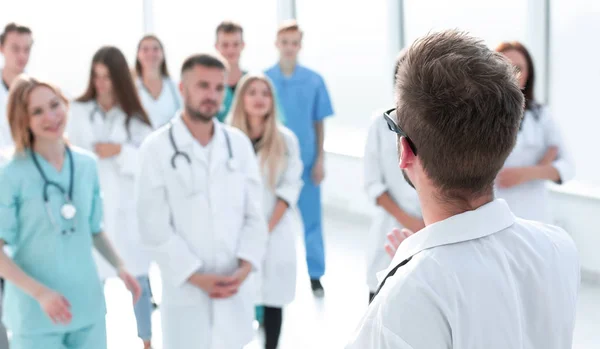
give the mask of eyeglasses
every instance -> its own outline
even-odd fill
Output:
[[[393,108],[383,113],[383,116],[386,121],[388,126],[391,131],[402,137],[406,138],[407,141],[413,153],[413,154],[417,155],[416,148],[412,140],[408,136],[397,124],[395,120],[397,117],[396,112],[396,108]]]

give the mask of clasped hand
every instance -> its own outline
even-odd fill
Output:
[[[242,262],[239,268],[230,276],[226,276],[211,274],[203,274],[197,273],[190,277],[190,282],[197,287],[205,291],[212,299],[222,299],[229,298],[237,294],[240,286],[246,279],[251,271],[251,265],[247,262]]]

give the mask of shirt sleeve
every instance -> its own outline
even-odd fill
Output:
[[[181,236],[177,234],[171,222],[172,212],[168,200],[166,184],[162,170],[157,159],[156,150],[152,148],[153,143],[144,143],[140,149],[140,165],[139,172],[136,178],[136,200],[137,215],[142,246],[147,249],[161,270],[163,278],[176,285],[183,285],[189,277],[203,266],[202,262],[190,249],[187,243]]]
[[[283,200],[291,207],[296,205],[298,200],[299,194],[303,185],[302,177],[303,169],[303,165],[300,156],[298,139],[291,132],[283,135],[286,140],[287,148],[287,160],[285,169],[281,180],[278,184],[275,192],[276,196]]]
[[[324,81],[320,76],[317,88],[316,100],[314,114],[314,121],[320,121],[334,114],[329,94]]]
[[[546,140],[546,147],[555,146],[558,148],[558,152],[556,160],[553,163],[553,165],[559,173],[560,177],[559,183],[563,183],[574,178],[575,174],[575,169],[574,162],[564,142],[560,129],[546,108],[544,108],[540,120],[543,124],[544,132],[544,136]]]
[[[380,142],[380,132],[378,132],[379,120],[374,119],[369,129],[365,147],[363,160],[364,172],[364,187],[370,200],[376,201],[378,197],[388,190],[387,189],[383,176],[380,159],[381,155],[381,150],[379,146]]]
[[[0,168],[0,239],[4,240],[7,245],[15,244],[18,238],[18,216],[19,212],[18,201],[18,194],[16,184],[12,182],[5,168]]]
[[[89,223],[92,234],[95,235],[101,233],[103,230],[103,202],[101,188],[100,188],[97,164],[96,160],[93,160],[92,179],[93,186],[92,203],[89,219]]]

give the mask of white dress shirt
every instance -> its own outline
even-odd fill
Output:
[[[446,348],[475,349],[560,349],[571,348],[580,278],[578,254],[575,246],[568,234],[559,228],[517,218],[513,215],[505,201],[498,199],[473,211],[467,212],[430,225],[402,242],[388,270],[378,274],[381,281],[390,270],[403,261],[412,258],[387,280],[374,300],[346,348],[357,349],[435,349]]]

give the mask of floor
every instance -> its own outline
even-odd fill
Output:
[[[369,222],[326,211],[325,225],[328,269],[323,281],[326,292],[324,299],[315,299],[311,293],[305,263],[299,263],[299,275],[297,297],[295,301],[284,310],[284,321],[280,349],[321,348],[342,348],[367,306],[367,290],[364,280],[364,271],[363,254],[361,250]],[[108,282],[106,290],[108,307],[107,317],[109,349],[133,348],[141,348],[141,344],[136,337],[135,320],[130,304],[131,300],[123,286],[116,280]],[[573,349],[591,349],[600,348],[600,286],[583,284],[580,295],[577,321]],[[161,349],[160,314],[159,310],[153,314],[154,348]],[[244,349],[263,349],[261,329],[257,329],[256,339]],[[152,274],[154,294],[160,299],[159,274],[154,270]]]

